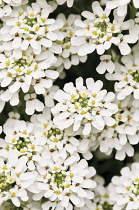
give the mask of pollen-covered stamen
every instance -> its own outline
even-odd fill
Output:
[[[91,112],[94,107],[94,106],[96,103],[96,101],[94,100],[91,101],[91,104],[89,104],[90,97],[85,93],[81,93],[83,94],[78,94],[77,96],[75,95],[71,95],[71,103],[74,104],[74,109],[82,115],[86,114],[87,112]]]
[[[107,24],[104,20],[103,22],[99,22],[95,24],[95,28],[96,27],[101,30],[101,33],[106,33],[107,31]]]
[[[28,35],[28,33],[31,34],[36,34],[40,29],[40,28],[44,26],[44,21],[42,18],[42,25],[40,21],[39,24],[37,18],[38,14],[36,15],[33,13],[32,13],[30,14],[27,16],[26,16],[21,20],[16,22],[16,25],[21,29],[22,29],[25,34],[27,33]]]
[[[26,16],[24,20],[27,25],[32,27],[37,23],[37,19],[33,13],[31,18],[31,14],[30,13],[30,17],[28,17]]]
[[[54,180],[53,181],[59,189],[59,187],[63,187],[62,188],[64,187],[63,184],[65,181],[66,175],[61,172],[57,172],[53,174],[52,175]]]
[[[64,131],[54,127],[51,127],[48,131],[44,131],[44,133],[45,137],[51,140],[51,141],[56,143],[57,142],[62,140],[64,135]]]
[[[16,144],[14,144],[14,147],[19,151],[20,151],[24,148],[27,148],[28,146],[31,142],[29,138],[24,139],[26,138],[21,138],[17,140]]]
[[[7,77],[10,77],[16,79],[14,78],[22,75],[23,76],[30,75],[34,72],[38,70],[40,70],[39,65],[36,61],[33,54],[28,56],[26,51],[22,51],[22,58],[18,59],[14,58],[13,55],[10,55],[8,56],[5,54],[6,61],[4,61],[5,69],[5,70],[9,71],[7,73]]]
[[[23,67],[29,67],[31,64],[32,63],[30,58],[23,59],[25,58],[21,58],[19,59],[14,61],[13,66],[16,67],[16,66]]]

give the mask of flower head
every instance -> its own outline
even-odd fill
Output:
[[[86,79],[87,89],[83,84],[83,80],[82,78],[78,78],[77,80],[76,78],[76,86],[74,87],[73,83],[67,83],[64,87],[64,91],[60,90],[56,93],[55,98],[59,103],[54,107],[52,109],[53,114],[55,115],[54,120],[54,121],[59,128],[65,128],[69,127],[73,124],[73,130],[76,131],[81,127],[79,126],[84,125],[83,134],[87,135],[91,132],[91,128],[92,126],[100,130],[103,130],[104,126],[107,125],[112,125],[116,122],[111,117],[111,115],[117,111],[117,107],[116,104],[112,103],[115,97],[113,93],[109,93],[108,94],[106,90],[101,90],[103,84],[101,81],[93,82],[95,81],[91,78]]]
[[[131,165],[131,169],[128,167],[126,167],[122,168],[121,172],[121,176],[114,176],[112,179],[112,183],[109,185],[110,195],[111,200],[115,201],[116,205],[115,203],[114,207],[120,210],[124,208],[124,209],[129,210],[138,209],[139,207],[139,203],[138,199],[139,195],[139,180],[138,176],[139,170],[139,163],[134,163]]]

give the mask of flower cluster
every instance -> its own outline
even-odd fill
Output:
[[[92,13],[88,11],[84,11],[81,15],[87,19],[85,21],[79,20],[78,19],[75,21],[75,25],[77,25],[79,29],[75,32],[76,36],[72,38],[72,44],[76,46],[79,46],[78,55],[83,56],[93,52],[96,48],[98,54],[100,55],[104,54],[105,50],[107,50],[112,46],[110,45],[114,44],[119,47],[119,49],[122,55],[124,55],[128,54],[131,50],[128,44],[129,43],[135,43],[138,39],[138,27],[134,26],[134,24],[132,20],[127,20],[129,21],[124,22],[124,15],[122,18],[118,17],[116,13],[112,14],[115,16],[112,23],[109,17],[111,10],[107,9],[103,10],[100,5],[97,1],[96,1],[92,3],[92,7],[93,13]],[[123,30],[128,30],[130,34],[126,35],[123,35]],[[136,27],[136,30],[133,28]]]
[[[121,59],[121,64],[117,63],[116,63],[114,72],[106,75],[108,80],[114,80],[118,81],[115,84],[115,90],[118,94],[117,97],[119,100],[123,100],[125,98],[129,95],[133,93],[133,95],[135,99],[139,99],[139,72],[138,74],[139,66],[138,57],[139,55],[137,51],[135,49],[135,53],[133,50],[133,53],[126,56],[123,56]]]
[[[138,202],[139,194],[139,180],[138,176],[139,170],[139,163],[136,162],[131,165],[131,169],[128,167],[126,167],[122,168],[121,172],[121,176],[114,176],[112,179],[112,183],[110,183],[109,188],[110,194],[110,198],[115,202],[114,209],[117,210],[115,209],[123,210],[121,209],[129,210],[138,209],[139,207],[139,200]]]
[[[12,9],[18,7],[18,6],[26,4],[28,1],[29,0],[1,0],[0,3],[0,18],[2,18],[4,16],[8,16],[12,13]]]
[[[15,151],[10,151],[7,158],[5,158],[1,156],[0,159],[0,204],[1,204],[5,201],[6,201],[10,199],[15,206],[19,207],[20,205],[20,199],[23,201],[27,201],[28,199],[27,191],[26,190],[34,181],[37,174],[34,170],[34,172],[26,172],[26,166],[27,160],[28,158],[24,156],[18,159],[18,157]]]
[[[115,202],[110,199],[109,193],[110,193],[107,187],[104,187],[105,182],[103,178],[99,176],[97,176],[96,175],[95,180],[97,183],[97,187],[95,188],[95,192],[94,203],[92,205],[93,209],[108,210],[113,210],[113,206]]]
[[[113,103],[114,98],[115,96],[112,92],[108,93],[107,92],[106,90],[101,90],[103,83],[100,81],[94,82],[93,78],[88,78],[86,81],[87,89],[83,84],[83,80],[82,78],[78,78],[77,80],[76,78],[76,87],[73,86],[73,83],[67,83],[64,87],[64,91],[60,90],[56,93],[55,98],[58,102],[56,106],[52,108],[52,113],[56,115],[54,119],[55,124],[60,128],[67,128],[73,125],[73,130],[76,131],[81,127],[79,126],[83,125],[84,126],[83,133],[84,135],[88,135],[91,131],[92,126],[98,129],[99,130],[103,130],[105,125],[114,125],[115,121],[111,116],[117,111],[117,105]]]
[[[139,166],[138,159],[139,137],[139,42],[139,0],[97,0],[91,1],[77,0],[0,0],[0,114],[1,118],[0,131],[0,210],[120,210],[139,210]],[[114,176],[121,171],[121,176]]]
[[[57,71],[61,73],[65,67],[65,69],[70,69],[72,65],[78,65],[80,61],[81,62],[85,62],[87,60],[87,56],[80,56],[78,55],[78,51],[79,47],[77,46],[73,46],[71,42],[72,37],[75,36],[75,33],[77,29],[77,26],[75,26],[74,22],[76,19],[80,19],[80,15],[76,15],[70,14],[66,20],[66,18],[64,14],[60,14],[57,16],[57,20],[62,20],[64,24],[64,25],[61,30],[59,31],[63,33],[64,39],[61,41],[56,41],[52,46],[50,49],[52,51],[56,53],[57,53],[57,50],[62,47],[62,52],[55,57],[57,57],[57,61],[54,65],[54,66],[57,70]]]
[[[74,133],[71,137],[71,130],[61,130],[56,127],[51,119],[50,111],[46,108],[43,114],[31,116],[31,122],[27,122],[20,120],[17,114],[10,113],[10,117],[6,122],[3,128],[5,138],[0,140],[1,150],[0,161],[1,175],[0,173],[1,181],[0,185],[1,193],[1,204],[5,201],[11,201],[16,207],[20,206],[20,199],[23,201],[29,201],[30,198],[36,201],[43,197],[50,200],[47,203],[44,199],[42,209],[50,208],[51,207],[56,208],[57,202],[61,209],[67,208],[71,209],[73,204],[78,207],[84,206],[86,200],[92,199],[94,195],[92,191],[91,191],[96,185],[95,181],[90,180],[95,174],[95,169],[92,167],[88,167],[88,162],[84,159],[80,159],[78,154],[79,140],[75,138],[78,133]],[[31,192],[32,196],[29,193]]]
[[[117,113],[113,115],[114,120],[115,118],[115,123],[112,127],[108,126],[100,133],[98,133],[96,137],[100,147],[100,151],[106,153],[107,155],[112,153],[113,148],[117,150],[115,158],[121,160],[125,159],[126,154],[129,156],[133,156],[134,152],[132,145],[138,144],[139,140],[138,134],[139,128],[139,120],[138,118],[139,108],[134,106],[134,101],[133,97],[128,97],[128,98],[122,101],[117,101],[118,105],[119,108]]]

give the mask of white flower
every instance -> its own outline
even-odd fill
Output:
[[[76,205],[74,209],[77,210],[92,210],[93,204],[93,202],[92,201],[88,199],[84,199],[85,201],[85,203],[83,207],[76,207]]]
[[[105,129],[100,133],[98,133],[98,137],[96,134],[95,138],[97,139],[96,145],[97,143],[97,146],[99,141],[99,146],[100,151],[108,155],[110,155],[114,148],[115,150],[116,148],[116,154],[115,158],[119,160],[121,160],[125,159],[126,155],[130,156],[130,157],[134,155],[134,150],[132,146],[138,144],[139,140],[138,136],[139,122],[138,117],[139,109],[134,107],[134,98],[132,97],[128,97],[128,98],[122,101],[116,101],[114,102],[118,104],[119,109],[117,113],[112,116],[115,120],[115,125],[111,126],[105,126]]]
[[[35,110],[39,112],[43,110],[44,106],[44,104],[40,101],[38,100],[36,94],[34,93],[30,94],[26,94],[24,98],[26,102],[26,107],[25,111],[28,115],[32,115],[35,111]]]
[[[36,172],[30,173],[32,172],[26,172],[26,169],[27,157],[22,157],[18,159],[18,157],[17,152],[13,151],[9,151],[8,156],[9,157],[5,158],[0,157],[0,180],[1,178],[0,187],[0,204],[4,203],[2,202],[4,201],[11,200],[15,206],[19,207],[20,206],[20,202],[19,198],[24,201],[27,201],[28,199],[26,188],[33,183],[34,179],[34,174],[36,177]]]
[[[118,36],[120,40],[121,41],[117,44],[116,44],[119,48],[121,54],[124,55],[128,55],[131,51],[131,49],[129,45],[130,44],[136,43],[138,40],[139,29],[137,25],[133,27],[132,27],[130,31],[129,29],[129,34],[127,35],[119,34]]]
[[[11,105],[17,105],[19,102],[19,98],[18,94],[21,88],[24,93],[27,93],[32,86],[36,94],[44,94],[49,91],[46,89],[51,87],[53,82],[59,75],[60,74],[56,71],[48,69],[51,66],[55,63],[56,59],[52,52],[46,51],[42,51],[40,55],[35,55],[30,47],[26,51],[22,51],[21,54],[17,52],[11,51],[6,51],[2,54],[0,54],[0,60],[1,58],[0,67],[1,71],[0,78],[0,84],[2,88],[7,88],[5,91],[1,92],[2,97],[0,98],[4,101],[8,101],[11,100]],[[13,96],[13,101],[12,99]]]
[[[31,195],[30,194],[29,199],[28,201],[21,201],[20,209],[21,208],[23,210],[41,210],[42,208],[41,207],[41,203],[40,202],[36,202],[31,199]],[[1,210],[12,209],[16,208],[14,204],[9,201],[4,202],[1,206]]]
[[[87,89],[83,84],[83,80],[80,76],[80,78],[76,79],[76,87],[74,87],[72,82],[68,83],[64,86],[64,91],[60,90],[56,93],[55,98],[59,103],[54,107],[52,108],[52,112],[55,116],[54,118],[54,122],[60,129],[67,128],[73,125],[73,130],[76,131],[81,127],[79,126],[83,125],[84,126],[83,133],[84,135],[88,135],[91,131],[92,126],[98,129],[99,130],[103,130],[105,125],[114,125],[115,121],[111,116],[117,111],[117,105],[111,102],[114,100],[115,95],[111,92],[109,93],[108,94],[106,90],[101,90],[103,84],[101,81],[93,82],[95,81],[91,78],[86,79]]]
[[[111,182],[109,186],[110,194],[110,199],[114,201],[116,203],[113,208],[115,210],[123,210],[121,209],[129,210],[138,209],[139,207],[139,180],[138,176],[139,172],[139,163],[136,163],[136,162],[131,165],[131,169],[128,167],[126,167],[122,168],[121,172],[121,176],[114,176],[112,179],[112,184]]]
[[[8,155],[8,151],[15,151],[19,157],[23,156],[27,156],[28,158],[27,164],[29,169],[32,170],[36,169],[35,168],[35,162],[39,160],[40,158],[40,154],[43,149],[43,145],[44,146],[46,142],[44,138],[43,140],[42,133],[39,129],[39,127],[34,127],[36,126],[31,123],[27,122],[18,120],[14,120],[14,122],[9,119],[8,119],[6,123],[5,122],[3,131],[4,129],[5,136],[4,140],[5,141],[1,140],[1,145],[2,149],[1,150],[4,157]]]
[[[43,94],[44,98],[45,105],[48,107],[53,107],[54,105],[54,96],[57,91],[58,91],[59,87],[54,85],[50,88],[46,89],[45,94]]]
[[[117,13],[119,16],[123,16],[127,14],[127,6],[132,0],[121,0],[123,1],[119,0],[110,0],[106,3],[106,7],[109,9],[113,9],[118,7],[117,12]],[[133,3],[133,4],[135,8],[139,8],[139,1],[137,0],[133,0]]]
[[[52,10],[51,6],[47,4],[45,5],[43,9],[40,7],[39,3],[32,3],[32,6],[22,7],[17,7],[13,10],[11,15],[5,18],[2,18],[3,22],[3,26],[0,31],[2,41],[4,41],[3,46],[5,50],[17,49],[22,50],[26,50],[30,45],[32,48],[34,53],[40,55],[42,46],[48,48],[52,46],[52,42],[56,40],[57,40],[57,35],[56,30],[60,28],[61,26],[61,22],[57,22],[53,19],[49,19],[48,17]]]
[[[43,146],[43,150],[41,153],[41,163],[39,164],[44,164],[45,160],[49,159],[53,159],[54,161],[58,161],[59,158],[66,158],[70,156],[74,157],[75,155],[75,159],[79,160],[79,156],[77,153],[77,152],[79,144],[79,140],[74,137],[74,136],[78,135],[78,133],[74,133],[71,129],[64,130],[60,130],[53,122],[50,117],[47,117],[50,115],[48,109],[44,110],[43,114],[37,115],[33,115],[31,120],[35,123],[36,129],[39,129],[42,141],[45,142],[45,146]],[[75,151],[76,153],[74,156]]]
[[[101,62],[100,63],[97,67],[96,70],[99,74],[101,74],[105,73],[106,69],[109,73],[113,73],[113,72],[115,68],[115,64],[111,61],[112,57],[111,55],[104,55],[100,57]]]
[[[10,5],[16,7],[14,6],[18,6],[24,4],[28,2],[27,0],[1,0],[0,4],[7,3]]]
[[[93,1],[92,7],[93,13],[86,11],[82,12],[82,16],[86,18],[86,20],[82,21],[78,19],[76,19],[75,24],[79,29],[75,32],[76,37],[72,37],[71,41],[72,45],[77,46],[79,47],[78,54],[78,55],[83,56],[93,52],[96,48],[98,54],[100,55],[104,54],[105,50],[108,50],[111,46],[113,44],[117,45],[120,49],[123,47],[121,43],[126,42],[125,46],[128,43],[135,43],[138,39],[138,31],[137,31],[133,29],[134,32],[129,34],[130,35],[123,35],[121,31],[128,30],[134,26],[133,21],[129,20],[124,22],[124,17],[121,18],[117,16],[116,12],[113,13],[113,19],[112,23],[109,17],[111,10],[106,9],[104,10],[101,8],[99,2],[95,1],[94,3]],[[121,40],[121,36],[123,37]],[[127,50],[127,54],[129,53]]]
[[[67,158],[66,160],[60,159],[60,160],[55,163],[56,162],[51,161],[45,162],[46,166],[44,167],[37,166],[37,170],[39,174],[36,180],[35,186],[34,189],[35,191],[35,187],[37,188],[39,193],[34,195],[33,198],[35,200],[39,200],[43,196],[49,199],[48,202],[44,203],[42,206],[43,209],[48,209],[54,205],[54,209],[56,209],[57,205],[62,208],[59,209],[69,208],[71,209],[72,205],[71,205],[70,201],[76,206],[83,207],[85,203],[84,199],[86,198],[88,199],[92,199],[94,194],[91,190],[96,186],[96,184],[92,179],[91,181],[92,175],[93,177],[95,173],[95,169],[92,167],[88,167],[88,165],[86,161],[82,159],[78,162],[76,162],[72,164],[71,165]],[[28,188],[28,189],[33,191],[33,186]],[[53,202],[54,204],[51,203]]]
[[[58,58],[56,64],[54,64],[54,68],[55,66],[57,70],[61,72],[61,68],[63,71],[64,67],[65,69],[69,69],[72,65],[78,65],[80,61],[81,62],[85,62],[87,58],[87,56],[82,56],[82,57],[77,54],[78,52],[78,46],[73,46],[71,43],[71,39],[74,35],[75,37],[75,32],[77,29],[77,27],[74,23],[75,19],[79,19],[82,18],[78,15],[70,14],[67,19],[64,14],[60,14],[57,16],[57,20],[62,20],[63,22],[63,27],[59,31],[63,33],[64,39],[61,41],[59,41],[53,42],[52,48],[51,46],[50,51],[59,55],[56,57]]]
[[[94,191],[95,191],[94,194],[94,198],[92,204],[92,209],[96,209],[103,210],[107,209],[112,210],[113,208],[113,204],[116,203],[112,201],[109,197],[109,192],[107,187],[104,187],[105,182],[103,178],[97,175],[95,176],[95,180],[97,184],[97,185]]]
[[[138,68],[139,70],[138,52],[136,52],[127,56],[123,56],[121,59],[122,64],[117,64],[117,65],[113,74],[107,74],[107,79],[112,80],[117,80],[117,82],[115,84],[115,91],[118,93],[117,98],[120,100],[122,100],[132,93],[133,93],[135,99],[139,99],[139,79]]]
[[[9,100],[10,104],[10,105],[14,106],[18,104],[19,102],[19,94],[18,96],[19,91],[18,91],[14,93],[11,93],[8,89],[5,91],[0,92],[0,99],[1,99],[0,103],[1,101],[0,105],[4,107],[6,101],[7,103]]]
[[[94,152],[99,146],[99,142],[97,140],[97,134],[95,134],[101,131],[99,131],[95,128],[92,127],[91,131],[89,135],[85,135],[81,133],[81,132],[83,128],[81,126],[81,129],[80,134],[77,134],[81,136],[79,136],[79,140],[78,153],[81,153],[84,159],[88,160],[92,159]]]
[[[2,18],[4,16],[9,16],[12,12],[13,7],[16,7],[22,5],[27,4],[28,0],[1,0],[0,3],[0,18]]]

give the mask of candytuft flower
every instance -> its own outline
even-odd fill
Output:
[[[114,125],[115,121],[111,116],[117,111],[117,105],[113,103],[113,102],[115,95],[111,92],[109,93],[108,94],[106,90],[101,90],[103,83],[100,81],[94,82],[93,78],[88,78],[86,81],[87,89],[83,84],[83,80],[80,76],[80,78],[76,79],[76,86],[74,87],[73,83],[67,83],[64,87],[64,91],[60,90],[56,93],[55,98],[58,102],[55,107],[52,108],[52,113],[55,115],[54,120],[55,124],[60,128],[65,128],[69,127],[73,124],[73,130],[76,131],[81,127],[79,126],[84,125],[83,134],[88,135],[91,131],[91,127],[95,127],[99,130],[103,130],[105,125]]]

